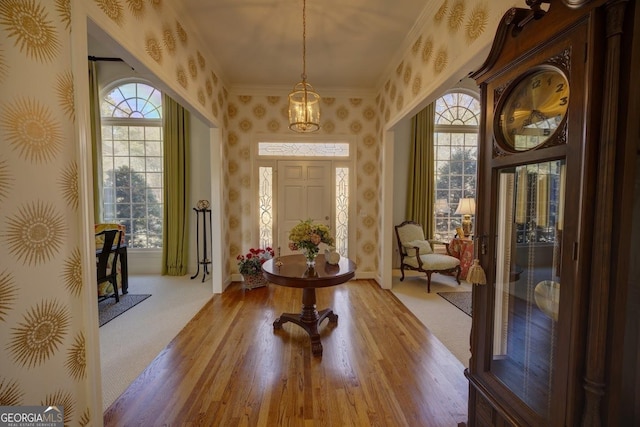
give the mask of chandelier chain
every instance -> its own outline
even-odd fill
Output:
[[[306,0],[303,0],[303,55],[303,71],[301,76],[304,83],[305,80],[306,82]]]
[[[303,27],[302,36],[302,81],[294,86],[293,90],[289,95],[289,128],[295,132],[306,133],[314,132],[320,130],[320,96],[306,80],[306,0],[302,0],[302,23]]]

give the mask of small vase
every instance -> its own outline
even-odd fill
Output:
[[[316,249],[315,251],[310,249],[303,249],[303,253],[306,259],[306,263],[308,268],[312,268],[315,267],[316,261],[315,261],[318,254],[318,250]]]

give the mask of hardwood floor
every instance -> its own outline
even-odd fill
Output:
[[[319,329],[325,353],[320,357],[312,357],[309,336],[297,325],[288,323],[274,332],[273,321],[283,312],[298,312],[301,307],[301,290],[274,285],[245,292],[236,282],[223,294],[214,296],[180,333],[104,414],[104,426],[321,426],[454,426],[466,420],[468,388],[461,364],[399,301],[390,291],[381,289],[374,281],[360,280],[317,291],[317,308],[332,307],[339,318],[336,326],[324,321]]]

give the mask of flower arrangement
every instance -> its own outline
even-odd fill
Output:
[[[305,253],[305,257],[309,260],[314,260],[319,251],[318,244],[324,243],[330,246],[334,244],[334,240],[329,233],[329,227],[324,224],[315,224],[311,219],[300,221],[301,222],[292,228],[289,234],[289,249],[294,250],[301,250]]]
[[[272,248],[268,247],[264,249],[260,248],[251,248],[246,255],[238,255],[237,258],[240,273],[244,275],[252,275],[261,273],[261,267],[263,263],[274,257],[274,252]]]

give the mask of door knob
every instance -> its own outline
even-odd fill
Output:
[[[325,220],[329,220],[329,216],[325,216]]]

